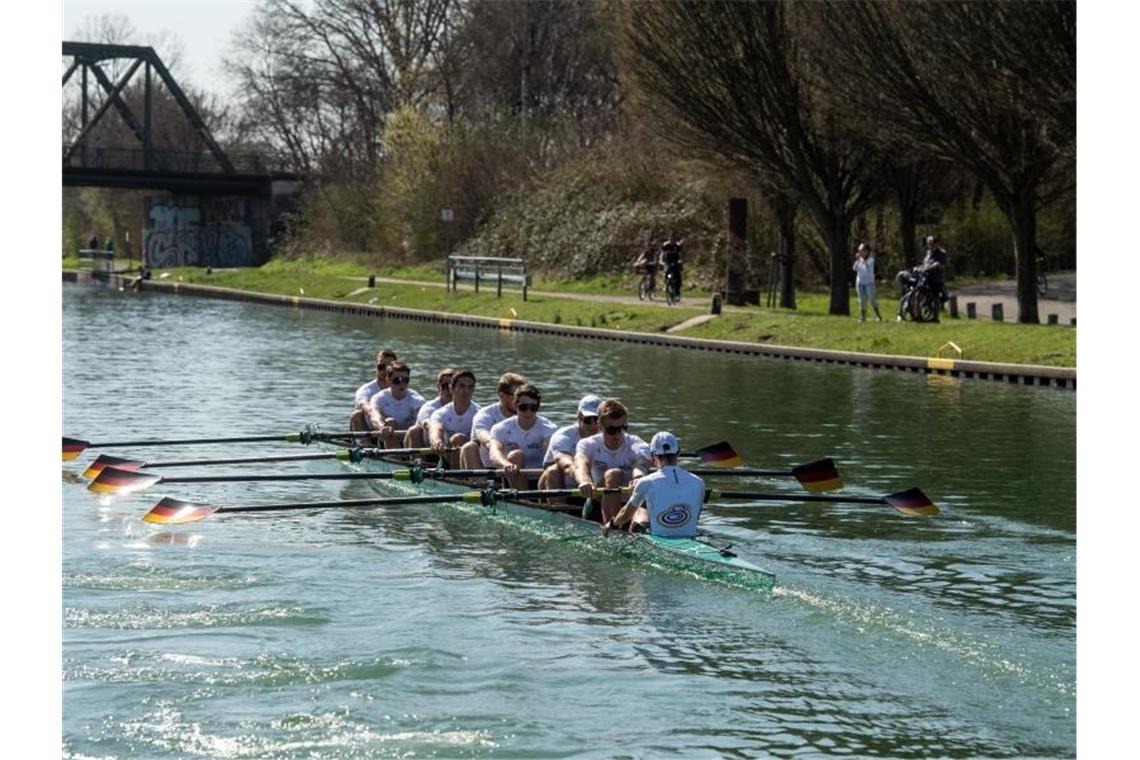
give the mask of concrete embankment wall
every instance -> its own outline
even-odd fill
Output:
[[[243,301],[361,316],[382,317],[590,339],[694,350],[725,352],[767,358],[834,364],[1003,382],[1036,386],[1076,389],[1076,369],[1041,366],[861,353],[720,340],[690,338],[674,335],[628,332],[616,330],[442,313],[402,308],[260,293],[193,284],[153,280],[140,283],[145,290],[201,297]],[[130,279],[111,274],[112,284],[120,286]],[[75,273],[64,271],[64,281],[76,281]]]

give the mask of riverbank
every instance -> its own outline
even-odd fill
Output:
[[[351,275],[313,275],[300,279],[264,269],[206,273],[202,270],[170,270],[143,284],[144,289],[369,315],[447,322],[472,326],[746,354],[751,355],[1041,385],[1076,388],[1076,368],[1055,362],[1070,354],[1075,365],[1075,329],[1063,327],[1042,327],[948,319],[939,324],[919,325],[890,321],[866,323],[804,311],[792,312],[754,307],[726,308],[719,317],[703,320],[694,317],[709,316],[707,309],[619,303],[532,291],[525,302],[519,293],[506,292],[498,299],[493,292],[449,291],[432,282],[376,281],[372,287]],[[1031,352],[1047,361],[1007,361],[998,357],[1019,353]],[[115,284],[121,288],[128,279],[116,276]],[[777,334],[799,339],[781,341]]]

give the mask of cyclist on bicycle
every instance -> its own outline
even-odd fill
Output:
[[[658,262],[657,253],[652,243],[647,241],[646,247],[634,262],[635,272],[643,275],[643,280],[646,284],[645,290],[647,294],[651,294],[655,291],[656,283],[656,274],[658,267]]]
[[[682,250],[683,240],[678,240],[676,230],[670,233],[670,238],[661,245],[660,261],[665,270],[667,287],[671,277],[675,282],[675,292],[679,295],[681,291],[682,279]]]

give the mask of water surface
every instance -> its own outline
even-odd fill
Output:
[[[666,426],[689,448],[727,438],[753,467],[781,467],[833,456],[852,495],[878,495],[918,484],[944,509],[934,520],[907,519],[885,506],[723,503],[706,509],[703,531],[779,576],[773,594],[750,593],[644,567],[443,506],[420,505],[379,510],[217,515],[194,525],[162,528],[137,519],[163,495],[236,504],[352,498],[406,492],[407,486],[336,482],[166,485],[127,497],[102,497],[63,483],[63,748],[68,757],[468,757],[839,756],[858,757],[1071,757],[1075,751],[1075,394],[1067,391],[335,315],[247,304],[63,286],[63,432],[93,441],[295,432],[307,424],[341,429],[377,348],[390,346],[413,365],[413,385],[427,393],[438,367],[469,366],[480,378],[479,400],[489,400],[498,373],[520,370],[543,390],[547,415],[565,425],[584,392],[618,396],[631,408],[631,429],[645,437]],[[108,451],[155,460],[300,452],[298,443],[245,446],[215,445]],[[211,472],[337,472],[336,463],[211,467]],[[796,492],[794,481],[717,480],[721,488]],[[99,452],[93,450],[63,469],[76,472]]]

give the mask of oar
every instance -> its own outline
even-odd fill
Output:
[[[939,514],[939,510],[920,488],[916,487],[878,497],[849,497],[791,494],[774,494],[757,492],[709,490],[706,495],[706,501],[714,501],[718,499],[737,499],[759,501],[846,503],[867,504],[887,504],[907,516],[918,517],[927,517]]]
[[[63,437],[62,456],[63,461],[73,460],[88,448],[163,446],[224,443],[261,442],[300,442],[306,444],[316,441],[322,441],[338,438],[354,438],[375,435],[375,431],[353,431],[341,433],[324,433],[309,431],[299,433],[210,438],[153,440],[90,443],[80,439]]]
[[[183,501],[167,497],[162,499],[140,519],[147,522],[168,525],[195,522],[218,512],[258,512],[337,508],[368,508],[394,505],[444,503],[460,501],[488,506],[494,505],[499,498],[535,498],[555,496],[580,495],[576,489],[554,489],[527,491],[508,489],[488,489],[481,491],[474,491],[443,495],[419,495],[375,498],[371,499],[236,506],[217,506]],[[597,489],[603,491],[620,491],[623,489]]]
[[[426,478],[499,476],[503,474],[502,470],[488,469],[450,470],[414,468],[384,472],[291,473],[287,474],[260,474],[168,477],[153,473],[119,469],[107,465],[88,486],[88,490],[99,493],[125,494],[140,491],[160,483],[264,482],[310,480],[402,480],[418,483]],[[540,474],[542,470],[520,470],[525,474]]]
[[[826,458],[784,470],[745,468],[723,469],[703,469],[695,468],[688,471],[700,475],[781,477],[788,476],[795,477],[805,490],[812,492],[824,492],[842,488],[843,482],[833,460]]]
[[[385,449],[375,448],[353,448],[332,452],[252,457],[151,462],[143,460],[131,459],[105,454],[101,455],[94,460],[83,473],[83,477],[96,478],[105,467],[112,467],[122,470],[136,471],[146,468],[162,468],[218,465],[337,459],[354,463],[384,456],[401,456],[432,453],[436,450],[428,448]]]
[[[743,460],[728,441],[722,441],[688,452],[682,451],[677,455],[683,458],[698,458],[712,466],[728,468],[743,465]]]

